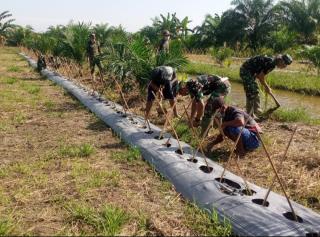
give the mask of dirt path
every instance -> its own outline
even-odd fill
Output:
[[[116,234],[129,235],[196,235],[229,233],[225,229],[213,223],[208,216],[192,205],[184,202],[169,183],[161,178],[152,168],[142,161],[138,150],[126,147],[103,123],[59,87],[44,79],[30,69],[25,61],[18,56],[15,49],[0,48],[0,197],[0,235],[112,235]]]

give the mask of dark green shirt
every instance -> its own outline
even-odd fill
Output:
[[[254,76],[259,74],[262,72],[265,74],[267,74],[273,70],[275,69],[276,65],[275,61],[273,58],[264,56],[256,56],[247,60],[242,66],[242,68],[246,69],[248,71]]]

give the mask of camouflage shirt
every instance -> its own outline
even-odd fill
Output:
[[[267,74],[273,70],[274,69],[275,69],[276,64],[274,59],[270,57],[262,56],[256,56],[247,60],[242,66],[242,68],[250,72],[250,74],[254,76],[259,74],[262,72],[265,74]]]
[[[222,81],[220,77],[213,75],[200,75],[202,76],[198,76],[197,80],[191,80],[187,82],[187,87],[190,94],[192,98],[194,98],[198,101],[202,99],[205,96],[209,95],[213,97],[217,97],[221,95],[225,95],[228,94],[231,86],[228,80],[224,81]]]
[[[169,40],[162,39],[160,42],[159,47],[159,53],[160,51],[169,52]]]
[[[93,58],[97,56],[100,52],[100,47],[98,43],[99,42],[92,42],[90,39],[87,44],[87,54],[89,58]]]

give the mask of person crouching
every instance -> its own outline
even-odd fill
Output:
[[[235,153],[242,157],[248,152],[254,151],[260,146],[260,142],[257,135],[258,132],[262,132],[261,128],[255,120],[245,112],[242,110],[233,106],[229,106],[224,102],[223,98],[216,98],[212,103],[212,107],[213,111],[218,111],[221,116],[221,128],[226,137],[230,138],[235,143],[241,131],[241,135],[237,144]],[[220,130],[220,134],[211,142],[208,145],[209,150],[211,150],[213,146],[223,141],[224,137]]]

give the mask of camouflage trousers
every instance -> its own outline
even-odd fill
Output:
[[[262,113],[260,101],[259,88],[258,84],[255,77],[248,71],[244,68],[240,68],[240,76],[243,82],[243,84],[246,96],[246,107],[247,113],[248,113],[252,112],[254,116],[258,116]]]

